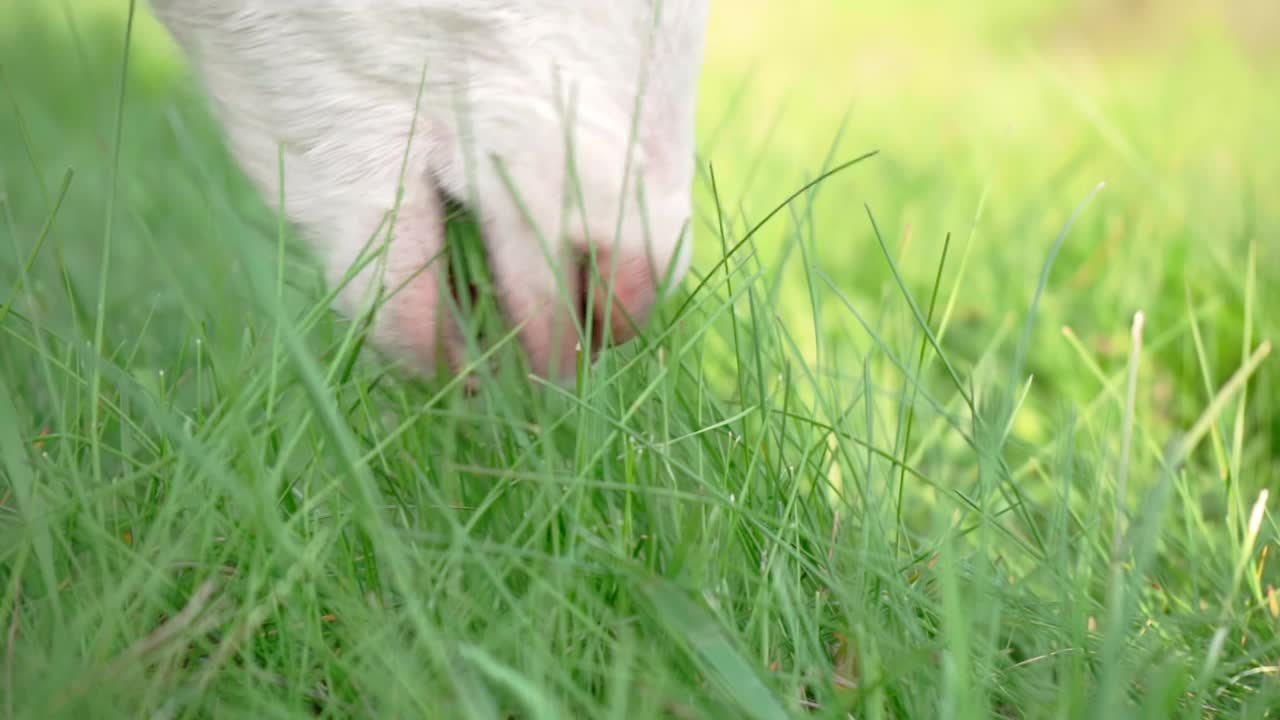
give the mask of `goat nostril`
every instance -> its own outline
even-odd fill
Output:
[[[604,334],[608,332],[608,344],[615,345],[629,342],[639,331],[639,326],[644,324],[655,300],[654,274],[646,255],[626,254],[614,257],[607,251],[598,252],[596,281],[593,294],[594,303],[592,319],[596,335],[604,345]]]
[[[589,323],[588,313],[591,308],[589,302],[591,283],[589,268],[589,259],[581,254],[575,254],[574,261],[576,276],[576,283],[568,289],[574,294],[575,308],[577,324],[585,334],[589,332],[593,346],[597,341]]]
[[[608,330],[607,324],[603,321],[607,296],[604,285],[598,275],[592,271],[591,255],[584,253],[577,258],[578,283],[577,288],[578,319],[583,332],[589,337],[591,357],[594,359],[604,348],[606,344],[605,334]]]

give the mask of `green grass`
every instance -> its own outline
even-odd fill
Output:
[[[883,9],[809,1],[716,6],[700,110],[699,244],[692,276],[642,340],[610,353],[570,391],[536,385],[505,372],[466,396],[456,384],[407,383],[360,349],[360,325],[333,317],[315,264],[245,185],[175,51],[146,16],[138,18],[123,95],[124,3],[50,2],[51,12],[0,11],[0,717],[883,718],[1276,717],[1280,701],[1280,608],[1274,494],[1280,486],[1280,374],[1267,350],[1280,334],[1274,287],[1280,286],[1280,153],[1271,144],[1280,120],[1280,66],[1263,3],[1240,1],[1225,15],[1132,18],[1099,5],[1002,0],[977,13],[958,1]],[[877,152],[783,202],[826,170],[871,151]]]

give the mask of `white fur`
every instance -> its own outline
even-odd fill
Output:
[[[403,170],[404,193],[382,263],[371,264],[339,293],[337,308],[350,316],[362,312],[377,287],[405,289],[380,307],[372,332],[374,344],[429,372],[440,350],[456,368],[459,338],[439,298],[438,274],[420,271],[443,247],[442,192],[467,204],[481,221],[492,271],[509,319],[523,326],[522,339],[537,372],[562,378],[571,373],[576,334],[553,335],[570,312],[557,278],[573,289],[572,258],[593,244],[614,263],[598,269],[607,279],[616,264],[615,303],[643,321],[653,303],[651,278],[683,279],[690,259],[695,89],[701,64],[708,0],[152,0],[156,13],[192,60],[228,133],[231,149],[269,203],[280,197],[278,152],[283,149],[285,211],[325,263],[329,282],[339,283],[395,207],[397,186]],[[570,146],[581,195],[566,179]],[[630,332],[611,317],[613,333],[624,341]]]

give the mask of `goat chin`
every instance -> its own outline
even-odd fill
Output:
[[[443,261],[445,197],[458,198],[477,218],[502,312],[516,326],[534,373],[556,380],[572,379],[581,327],[615,345],[634,337],[661,296],[660,283],[682,281],[690,260],[695,101],[708,7],[704,0],[155,0],[153,10],[191,61],[238,161],[265,199],[287,216],[323,263],[330,283],[339,285],[335,307],[349,317],[373,309],[372,344],[425,374],[459,371],[464,343],[441,294],[450,292]],[[593,318],[580,317],[587,296],[595,299]]]

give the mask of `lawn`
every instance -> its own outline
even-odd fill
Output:
[[[501,372],[468,396],[456,382],[411,383],[361,348],[361,326],[331,314],[318,268],[239,175],[179,54],[140,8],[125,74],[126,1],[54,0],[0,6],[0,718],[1065,718],[1280,717],[1280,533],[1274,511],[1280,480],[1280,295],[1280,42],[1280,13],[1266,0],[1110,3],[1101,0],[893,3],[715,2],[699,110],[698,248],[691,276],[640,340],[608,353],[569,390]]]

